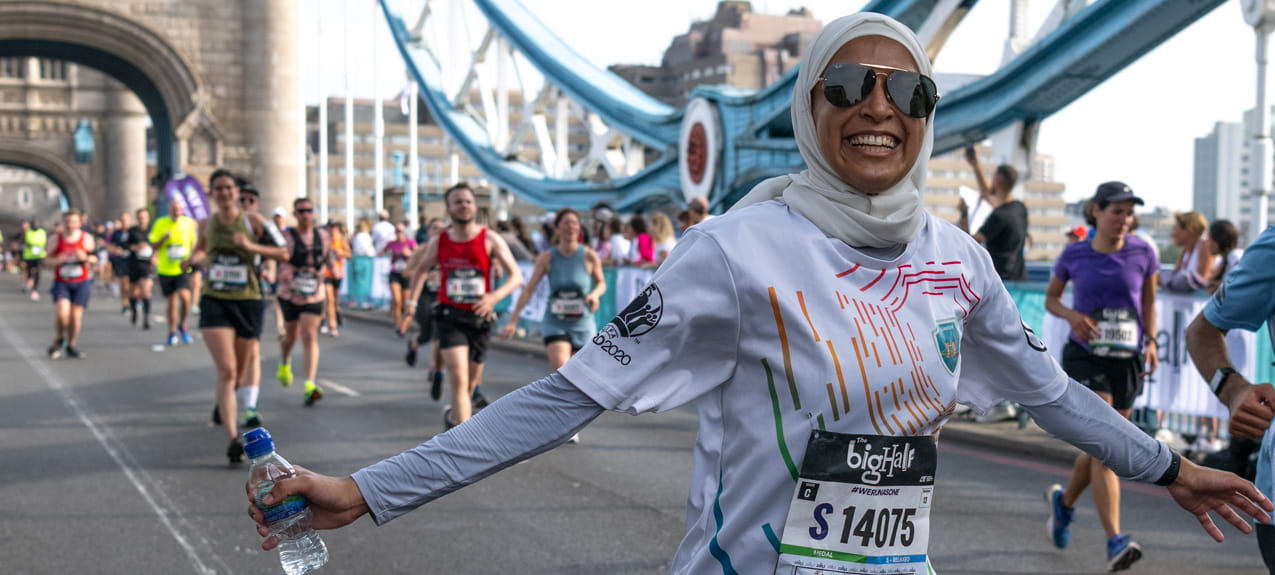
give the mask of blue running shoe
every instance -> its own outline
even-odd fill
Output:
[[[1127,569],[1142,557],[1142,551],[1140,545],[1132,540],[1128,535],[1118,534],[1111,537],[1107,543],[1107,553],[1109,572],[1114,572]]]
[[[193,338],[183,326],[180,330],[180,339],[182,343],[188,345],[193,343]]]
[[[1070,525],[1073,521],[1074,509],[1065,507],[1062,502],[1062,497],[1064,490],[1060,484],[1053,484],[1045,491],[1045,498],[1050,507],[1050,515],[1047,521],[1047,529],[1053,543],[1058,548],[1062,549],[1067,547],[1070,541]]]
[[[179,340],[179,336],[175,333],[170,333],[167,337],[166,341],[166,345],[170,347],[178,346]]]

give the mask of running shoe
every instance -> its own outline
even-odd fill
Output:
[[[576,444],[580,443],[580,437],[578,433],[574,434],[570,439],[569,437],[568,443]]]
[[[1140,545],[1132,540],[1128,535],[1118,534],[1111,537],[1107,543],[1107,553],[1109,572],[1114,572],[1127,569],[1141,558],[1142,552]]]
[[[311,380],[307,380],[305,383],[305,396],[304,405],[308,407],[312,406],[323,397],[322,389]]]
[[[222,425],[222,421],[219,410],[219,406],[215,403],[212,409],[211,420],[212,424],[216,426]]]
[[[130,307],[131,317],[130,321],[133,326],[137,325],[138,314],[137,307],[134,305]]]
[[[245,408],[243,415],[243,427],[248,428],[256,428],[261,426],[261,420],[258,411],[254,408]]]
[[[319,330],[318,330],[320,334],[328,334],[329,330],[328,323],[326,319],[320,321],[321,322],[319,326]]]
[[[85,354],[73,346],[68,345],[66,348],[66,353],[67,357],[75,359],[83,359],[85,356]]]
[[[241,463],[244,452],[244,446],[239,438],[234,438],[229,444],[227,448],[226,454],[231,464]]]
[[[441,397],[443,377],[443,372],[440,370],[431,370],[431,378],[430,397],[435,401],[439,401]]]
[[[1067,508],[1062,504],[1063,487],[1058,484],[1053,484],[1045,491],[1045,498],[1050,507],[1050,515],[1047,521],[1047,530],[1054,545],[1058,548],[1062,549],[1068,546],[1070,539],[1070,525],[1073,520],[1074,508]]]
[[[30,293],[30,299],[33,301],[39,301],[40,297],[38,291],[32,290]]]
[[[417,357],[417,350],[413,346],[413,342],[409,340],[407,347],[407,352],[405,356],[405,361],[409,367],[414,367],[416,363]]]
[[[47,349],[47,354],[50,359],[57,359],[61,357],[63,353],[62,351],[63,341],[59,340],[56,342]]]
[[[166,345],[170,347],[177,346],[180,342],[178,334],[174,333],[170,333],[166,340]]]
[[[290,386],[293,382],[294,377],[289,363],[283,363],[285,364],[280,364],[277,370],[277,378],[280,384],[285,387]]]
[[[184,326],[180,330],[180,339],[183,344],[192,344],[194,340]]]
[[[489,402],[479,389],[475,389],[474,393],[471,396],[471,400],[472,408],[475,412],[488,406]]]
[[[449,430],[457,426],[459,424],[452,423],[451,418],[452,409],[449,407],[444,409],[443,416],[443,421],[445,428],[445,430]]]

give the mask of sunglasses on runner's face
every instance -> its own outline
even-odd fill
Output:
[[[851,63],[834,63],[829,66],[822,77],[824,98],[831,104],[841,108],[850,108],[866,100],[874,89],[878,80],[885,80],[884,90],[888,100],[905,115],[915,118],[925,118],[929,116],[940,98],[935,83],[931,78],[919,73],[886,66]],[[877,70],[889,70],[884,73]]]
[[[314,212],[314,208],[297,208],[295,211],[298,215],[303,214],[310,214]]]
[[[238,198],[240,203],[249,204],[255,204],[257,200],[253,197],[249,196],[242,196]]]

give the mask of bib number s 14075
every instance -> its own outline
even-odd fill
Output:
[[[795,575],[822,573],[869,575],[928,574],[927,554],[929,534],[929,516],[932,503],[937,456],[933,438],[842,434],[815,430],[811,436],[785,526],[776,573]]]

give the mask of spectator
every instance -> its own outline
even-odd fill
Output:
[[[1004,164],[997,167],[992,182],[988,183],[980,165],[976,150],[973,146],[965,148],[965,157],[974,172],[982,200],[994,209],[974,235],[975,239],[985,246],[1001,279],[1019,281],[1026,280],[1024,249],[1028,233],[1028,216],[1026,206],[1013,198],[1013,190],[1017,182],[1018,174],[1012,166]],[[960,227],[969,232],[968,210],[962,198],[959,205],[961,213]]]
[[[374,243],[374,253],[378,253],[382,251],[387,243],[394,240],[396,227],[391,220],[389,210],[383,210],[378,214],[379,218],[378,223],[371,228],[371,237]]]
[[[1208,226],[1205,217],[1197,211],[1174,213],[1175,224],[1172,233],[1173,242],[1180,250],[1173,271],[1164,273],[1160,279],[1160,285],[1165,291],[1183,294],[1203,289],[1212,273],[1212,269],[1217,263],[1218,258],[1209,254],[1204,240],[1204,236]]]
[[[651,218],[650,236],[655,246],[655,261],[646,265],[649,267],[659,267],[672,251],[677,242],[671,222],[667,215],[661,212],[655,212]]]

